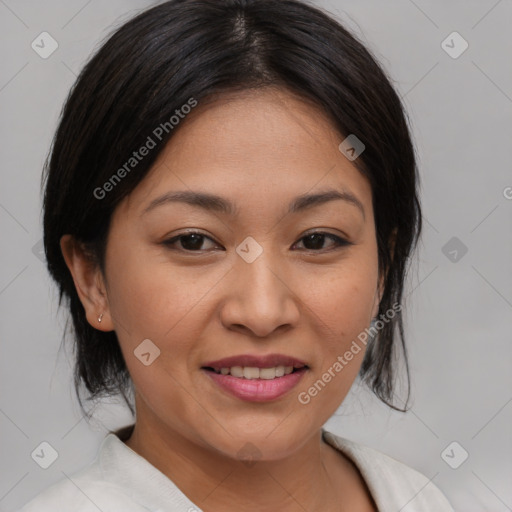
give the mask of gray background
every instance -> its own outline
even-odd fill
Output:
[[[404,415],[389,410],[356,382],[347,400],[326,427],[335,433],[374,447],[421,471],[444,491],[457,511],[512,511],[512,375],[511,369],[512,293],[512,200],[511,143],[512,83],[511,46],[512,4],[510,0],[450,1],[401,0],[392,2],[324,0],[316,3],[328,9],[364,40],[392,76],[409,112],[419,157],[425,225],[424,235],[407,286],[408,307],[406,319],[413,383],[412,411]],[[128,424],[130,417],[126,410],[117,403],[101,405],[90,425],[82,418],[71,387],[72,350],[59,351],[65,315],[57,312],[56,290],[48,278],[38,247],[42,235],[40,219],[40,174],[65,96],[86,59],[108,32],[153,2],[141,0],[0,1],[0,16],[2,65],[0,70],[1,146],[0,229],[2,234],[0,272],[1,355],[0,360],[0,511],[13,511],[46,487],[82,468],[93,459],[107,429]],[[36,464],[30,454],[44,440],[58,451],[58,459],[46,471]],[[60,46],[48,59],[42,59],[30,46],[42,31],[48,31]],[[440,44],[455,30],[470,44],[457,59],[448,55]],[[468,460],[453,470],[440,455],[453,440],[460,444],[447,452],[452,465],[459,461],[463,449],[469,453]],[[460,41],[447,39],[452,52],[460,50]]]

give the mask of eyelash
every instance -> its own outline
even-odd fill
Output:
[[[333,240],[336,244],[333,248],[325,250],[305,249],[306,252],[321,253],[329,252],[335,250],[348,246],[353,245],[353,243],[347,240],[328,232],[317,231],[306,234],[298,240],[300,241],[312,235],[321,235]],[[195,253],[200,253],[204,251],[195,251],[173,247],[177,241],[191,235],[197,235],[216,243],[213,239],[200,232],[195,231],[191,231],[176,236],[161,243],[171,250],[177,250],[188,254]]]

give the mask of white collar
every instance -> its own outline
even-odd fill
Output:
[[[118,486],[136,502],[151,512],[201,512],[200,508],[188,498],[176,485],[173,481],[128,446],[114,433],[110,433],[104,438],[99,451],[99,464],[105,480]],[[423,475],[394,459],[376,450],[333,434],[322,428],[322,436],[324,441],[342,453],[355,464],[362,476],[379,510],[393,510],[402,506],[408,500],[422,491],[428,479]],[[438,490],[427,489],[424,497],[426,504],[432,499],[440,505],[439,510],[452,510],[444,497],[438,496]],[[423,497],[419,497],[421,502]]]

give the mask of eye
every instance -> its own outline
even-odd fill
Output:
[[[182,250],[192,252],[200,252],[201,247],[203,246],[204,240],[209,240],[213,242],[211,238],[199,232],[192,231],[185,234],[181,234],[163,242],[164,245],[172,249]],[[181,246],[176,247],[177,242],[179,242]]]
[[[336,249],[334,248],[352,245],[352,243],[342,238],[332,234],[324,232],[313,232],[301,238],[300,241],[304,241],[305,249],[310,250],[315,252],[319,252],[325,248],[323,246],[326,239],[329,239],[334,242],[334,245],[331,245],[331,249]]]
[[[166,247],[187,252],[202,252],[203,244],[206,239],[218,246],[211,238],[199,232],[192,231],[185,234],[181,234],[163,242]],[[352,245],[352,243],[336,235],[324,232],[313,232],[301,238],[300,241],[304,241],[305,250],[316,252],[320,252],[325,249],[324,244],[326,239],[333,241],[330,250],[346,246]]]

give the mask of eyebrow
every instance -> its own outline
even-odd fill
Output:
[[[207,211],[212,211],[232,216],[236,216],[239,212],[237,206],[232,202],[220,196],[208,193],[192,191],[173,191],[165,194],[154,199],[144,210],[142,214],[143,215],[156,208],[165,204],[178,202],[201,208]],[[318,193],[301,195],[292,200],[289,206],[288,213],[292,214],[335,200],[342,200],[357,207],[361,212],[365,220],[365,210],[360,200],[354,195],[347,191],[339,191],[334,189],[330,189]]]

